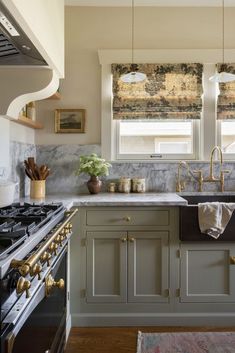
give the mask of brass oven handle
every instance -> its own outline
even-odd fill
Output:
[[[63,279],[60,279],[57,281],[56,282],[50,273],[46,278],[45,281],[45,291],[46,297],[50,296],[51,292],[54,287],[56,287],[60,289],[64,289],[65,285],[65,283]]]
[[[33,266],[40,259],[44,252],[48,250],[49,246],[53,243],[55,239],[62,231],[66,226],[70,227],[66,229],[71,229],[71,224],[70,221],[73,217],[78,211],[78,209],[74,210],[65,214],[69,216],[67,218],[62,224],[62,225],[57,228],[55,232],[48,241],[47,241],[38,248],[38,250],[22,263],[18,266],[16,267],[20,270],[19,271],[22,276],[25,276],[30,273],[30,271]],[[13,259],[10,266],[11,266],[11,268],[13,263],[15,267],[15,264],[17,260]]]

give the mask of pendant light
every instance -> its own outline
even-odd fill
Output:
[[[219,72],[221,73],[217,73],[209,78],[210,81],[218,83],[223,83],[230,82],[235,80],[235,75],[227,72]],[[225,52],[224,43],[225,42],[224,35],[224,30],[225,24],[224,26],[225,15],[225,11],[224,0],[222,0],[222,61],[224,65],[225,59],[224,61],[225,56]]]
[[[134,0],[132,0],[132,26],[131,33],[132,39],[131,57],[132,55],[131,61],[131,65],[130,72],[121,76],[120,78],[122,82],[127,83],[135,83],[140,82],[146,79],[146,74],[144,73],[139,72],[134,69],[134,35],[135,17],[134,4]]]

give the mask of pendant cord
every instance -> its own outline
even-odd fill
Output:
[[[223,61],[223,65],[225,61],[224,58],[225,60],[225,48],[224,43],[225,45],[225,27],[224,29],[225,23],[224,25],[225,21],[224,22],[225,13],[224,4],[224,0],[222,0],[223,7],[222,10],[222,24],[223,28],[222,33],[222,41],[223,55],[222,59]]]
[[[132,0],[132,65],[134,62],[134,29],[135,21],[134,14],[135,16],[134,11],[134,0]]]

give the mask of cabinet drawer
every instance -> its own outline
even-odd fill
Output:
[[[87,225],[93,226],[91,225],[118,226],[123,226],[127,225],[136,226],[140,225],[147,226],[164,226],[169,225],[169,211],[167,210],[107,210],[88,210],[87,213]]]

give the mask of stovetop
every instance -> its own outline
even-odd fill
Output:
[[[0,259],[1,259],[8,255],[18,247],[29,237],[35,233],[47,223],[60,212],[63,208],[63,204],[58,202],[58,203],[45,204],[41,204],[15,203],[9,206],[0,209]]]

